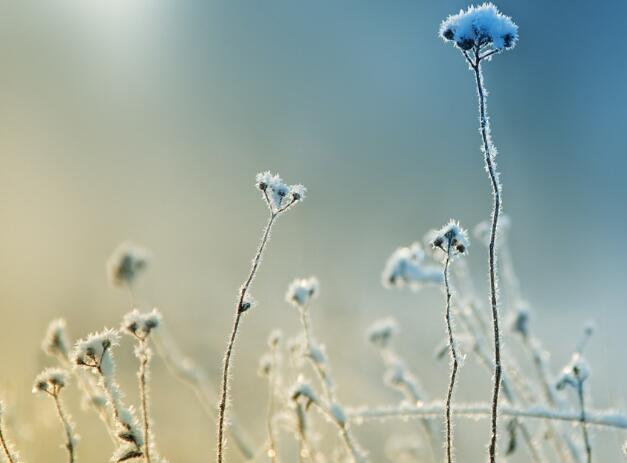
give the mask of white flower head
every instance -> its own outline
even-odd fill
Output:
[[[55,395],[66,385],[68,376],[67,371],[57,368],[47,368],[40,373],[35,379],[32,391],[33,393],[42,392]]]
[[[389,317],[375,321],[368,329],[367,335],[370,342],[377,347],[384,348],[388,346],[392,337],[399,332],[399,327],[397,321],[393,318]]]
[[[305,307],[310,301],[318,296],[319,292],[319,283],[316,277],[309,277],[307,278],[295,279],[289,286],[286,295],[286,301],[296,307],[301,308]]]
[[[130,242],[123,242],[117,247],[107,261],[106,268],[110,283],[116,287],[120,287],[132,284],[136,278],[138,274],[146,268],[148,264],[148,253],[146,249],[137,246]]]
[[[431,245],[434,249],[438,249],[444,252],[445,255],[453,256],[466,254],[470,243],[468,237],[467,232],[461,227],[457,221],[450,220],[446,225],[432,235]]]
[[[260,190],[270,209],[273,214],[285,211],[292,205],[303,200],[306,194],[306,188],[302,185],[289,185],[285,184],[278,174],[273,174],[269,171],[256,174],[256,187]]]
[[[473,49],[479,49],[485,46],[490,46],[495,50],[511,49],[516,45],[519,36],[518,27],[511,18],[499,12],[496,6],[491,3],[485,3],[479,6],[470,6],[466,11],[462,10],[456,15],[451,15],[441,23],[439,33],[442,38],[447,41],[453,41],[458,48],[465,51]]]
[[[385,288],[399,288],[408,287],[414,290],[419,290],[422,286],[432,284],[438,285],[443,283],[443,273],[440,268],[432,265],[425,264],[425,253],[420,244],[416,242],[407,247],[401,247],[395,250],[386,262],[382,276],[382,281]]]
[[[590,371],[587,363],[580,353],[576,352],[572,357],[570,361],[563,369],[560,377],[556,386],[558,389],[562,389],[567,386],[571,386],[577,388],[590,377]]]
[[[66,322],[62,319],[54,319],[49,325],[45,336],[42,342],[42,349],[49,355],[54,356],[59,355],[65,358],[69,355],[70,345],[66,330]]]
[[[85,338],[76,342],[74,349],[72,353],[72,358],[75,364],[90,368],[97,368],[104,377],[112,377],[115,366],[111,352],[111,348],[118,345],[119,341],[119,335],[117,331],[112,329],[106,329],[100,332],[91,334]]]
[[[142,339],[147,337],[152,331],[160,326],[162,321],[162,317],[158,309],[154,308],[151,312],[142,313],[135,309],[125,315],[121,325],[121,329],[129,334]]]

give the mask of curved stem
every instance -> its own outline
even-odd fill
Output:
[[[4,436],[4,433],[2,428],[2,424],[0,422],[0,443],[2,447],[2,449],[6,458],[9,463],[15,463],[15,459],[14,459],[10,448]]]
[[[446,291],[446,323],[449,341],[449,349],[452,363],[445,410],[446,438],[447,462],[453,463],[453,442],[451,416],[452,412],[451,406],[458,367],[458,362],[451,319],[451,292],[449,278],[450,251],[451,245],[449,240],[447,251],[447,255],[444,267],[444,279]]]
[[[264,231],[262,239],[252,264],[249,275],[241,287],[236,308],[236,312],[232,329],[227,346],[224,358],[221,388],[221,396],[218,408],[217,459],[217,463],[222,463],[224,456],[224,432],[226,410],[229,387],[229,370],[232,353],[242,315],[246,309],[243,309],[243,303],[250,285],[253,280],[259,266],[264,249],[269,239],[272,226],[278,214],[279,213],[273,212]]]
[[[491,437],[489,447],[490,463],[496,463],[497,441],[498,404],[502,372],[498,307],[497,294],[496,256],[495,249],[498,227],[498,222],[501,209],[501,189],[494,159],[495,151],[491,141],[486,105],[486,94],[483,82],[480,64],[481,58],[478,50],[475,50],[475,59],[472,67],[474,71],[480,107],[480,129],[482,138],[486,169],[488,173],[493,193],[493,204],[489,248],[489,263],[490,297],[494,337],[494,376],[491,418]]]
[[[68,452],[68,459],[69,463],[75,463],[75,456],[74,437],[72,433],[71,425],[68,419],[63,410],[59,395],[58,393],[52,394],[54,399],[58,416],[63,425],[66,436],[66,448]]]
[[[277,374],[276,370],[278,362],[278,357],[276,353],[276,348],[273,348],[272,353],[272,357],[273,363],[270,371],[269,386],[268,408],[267,415],[267,428],[269,444],[269,455],[272,463],[277,463],[278,457],[278,450],[275,438],[273,421],[275,405],[275,397],[277,382]]]

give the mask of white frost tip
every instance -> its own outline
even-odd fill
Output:
[[[415,242],[411,246],[398,248],[388,259],[385,265],[382,277],[382,282],[385,288],[399,288],[408,287],[414,290],[420,289],[423,285],[432,284],[443,284],[443,273],[440,268],[432,265],[424,265],[425,254],[419,242]]]
[[[470,243],[468,237],[467,232],[461,227],[457,221],[451,220],[443,227],[432,234],[431,245],[434,249],[438,249],[444,252],[445,255],[453,256],[466,254]]]
[[[270,209],[273,214],[283,212],[295,203],[304,200],[306,193],[306,188],[302,185],[289,185],[285,184],[278,174],[273,174],[268,171],[256,174],[256,187],[260,190]]]
[[[114,251],[107,261],[106,267],[109,280],[112,285],[116,287],[128,286],[132,284],[139,273],[147,267],[148,263],[148,254],[147,250],[128,242],[122,242]]]
[[[313,299],[319,295],[319,283],[316,277],[310,277],[308,278],[295,279],[288,288],[286,295],[286,301],[296,307],[302,308],[308,304]]]
[[[491,3],[485,3],[479,6],[470,6],[466,11],[462,10],[456,15],[452,15],[442,22],[440,26],[439,34],[445,41],[453,41],[457,47],[463,50],[480,49],[486,46],[490,46],[495,50],[511,49],[515,46],[519,38],[518,27],[511,18],[499,12],[496,6]]]

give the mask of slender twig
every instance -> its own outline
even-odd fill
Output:
[[[441,416],[444,411],[445,404],[441,402],[431,402],[415,406],[401,405],[403,406],[357,407],[350,408],[346,411],[350,421],[358,424],[368,419],[409,418],[434,417]],[[559,410],[542,407],[536,407],[520,408],[500,405],[499,410],[504,416],[581,423],[582,419],[582,414],[580,410]],[[627,429],[627,415],[611,410],[588,410],[583,415],[583,419],[587,425],[620,429]],[[484,418],[491,415],[491,404],[485,403],[475,404],[456,404],[453,408],[456,416],[463,416],[473,418]]]
[[[579,401],[580,411],[580,416],[579,421],[581,425],[582,435],[583,440],[586,453],[587,463],[592,463],[592,452],[590,440],[587,425],[585,407],[584,382],[575,369],[575,375],[577,382],[577,393]]]
[[[221,395],[218,410],[217,462],[222,463],[224,456],[224,432],[226,411],[229,387],[229,370],[231,358],[242,315],[245,311],[244,302],[248,289],[254,278],[260,263],[263,252],[269,238],[272,226],[279,213],[285,209],[282,209],[277,212],[272,212],[265,230],[248,276],[241,288],[237,303],[235,308],[236,312],[231,333],[229,339],[224,357],[221,390]],[[284,208],[289,208],[289,205]]]
[[[65,413],[60,399],[58,389],[56,392],[50,394],[54,399],[57,413],[59,418],[63,425],[66,436],[66,444],[65,446],[68,453],[68,459],[69,463],[75,463],[75,447],[74,443],[75,439],[72,430],[72,426],[68,418]]]
[[[2,447],[2,450],[6,458],[9,463],[17,463],[17,461],[13,455],[10,444],[6,440],[4,435],[4,431],[2,423],[2,410],[0,410],[0,443]]]
[[[447,459],[448,463],[453,463],[453,443],[451,415],[452,411],[451,407],[455,383],[458,367],[458,361],[451,318],[451,289],[449,281],[449,267],[451,256],[451,240],[448,240],[447,254],[444,266],[444,278],[446,293],[446,317],[445,315],[449,344],[449,350],[452,364],[451,367],[450,378],[447,395],[445,411],[446,437],[446,441]]]
[[[268,386],[269,386],[268,399],[267,424],[267,429],[269,445],[269,449],[268,452],[272,463],[277,463],[278,459],[278,448],[276,442],[274,425],[275,398],[277,383],[277,373],[276,369],[278,366],[278,357],[274,346],[272,349],[272,365],[270,371]]]
[[[141,411],[143,420],[144,440],[144,461],[147,463],[151,463],[151,443],[150,441],[151,437],[149,411],[148,396],[148,390],[147,377],[150,357],[146,350],[148,349],[146,337],[139,337],[141,357],[138,378],[139,376],[139,382],[141,406]]]
[[[494,337],[494,379],[492,401],[491,426],[491,437],[489,447],[490,463],[496,463],[497,441],[498,404],[502,373],[497,290],[498,286],[495,249],[497,236],[499,216],[502,208],[501,199],[501,187],[496,170],[496,165],[494,159],[495,151],[491,141],[489,124],[486,105],[486,94],[482,77],[480,48],[475,46],[474,57],[471,66],[474,71],[479,102],[480,112],[480,129],[482,138],[486,169],[488,173],[493,193],[493,204],[489,248],[489,263],[490,297]]]

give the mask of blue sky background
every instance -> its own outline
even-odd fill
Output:
[[[255,172],[270,169],[310,188],[307,201],[280,221],[253,292],[261,304],[245,323],[235,376],[250,377],[268,331],[278,324],[288,331],[297,329],[296,316],[281,300],[291,278],[315,273],[322,282],[322,295],[314,318],[336,364],[338,381],[373,372],[373,353],[364,345],[362,332],[372,318],[395,314],[405,327],[404,350],[427,374],[424,383],[435,392],[446,383],[446,367],[432,364],[431,351],[441,338],[441,295],[433,290],[417,295],[384,291],[379,282],[382,265],[392,249],[422,238],[427,230],[455,217],[469,228],[489,217],[490,192],[480,153],[474,81],[460,53],[437,38],[438,23],[467,3],[414,1],[206,2],[60,0],[55,2],[4,2],[0,26],[0,55],[4,64],[0,79],[0,220],[0,308],[7,333],[0,340],[1,361],[21,365],[19,373],[0,375],[0,387],[27,413],[28,383],[45,361],[38,353],[39,339],[49,319],[64,315],[77,335],[117,322],[128,306],[127,296],[107,288],[103,261],[119,241],[130,238],[152,249],[154,266],[139,291],[144,305],[159,305],[186,349],[199,356],[212,373],[217,372],[235,293],[254,249],[267,212],[252,185]],[[590,345],[595,404],[625,406],[626,248],[621,241],[626,225],[627,81],[626,2],[502,1],[497,5],[520,25],[519,46],[485,65],[488,102],[504,185],[504,206],[513,223],[510,242],[524,293],[533,306],[539,333],[553,352],[556,366],[566,361],[586,320],[595,319],[598,335]],[[486,251],[476,242],[469,258],[478,286],[486,287]],[[342,396],[349,403],[365,403],[375,386],[358,385]],[[235,383],[235,394],[246,405],[250,385]],[[469,381],[488,384],[486,374],[468,372]],[[472,389],[459,394],[470,400],[483,397]],[[252,427],[262,434],[262,419]],[[211,431],[198,427],[198,437]]]

